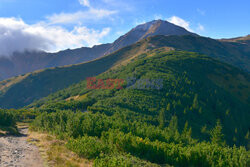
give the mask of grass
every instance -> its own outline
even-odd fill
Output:
[[[0,81],[0,92],[3,91],[1,92],[5,92],[7,88],[11,87],[12,85],[17,83],[21,81],[27,77],[29,75],[20,75],[16,77],[13,77],[9,79],[2,81]]]
[[[61,140],[56,139],[56,137],[52,135],[45,133],[30,131],[28,141],[36,145],[39,149],[41,154],[46,161],[46,162],[45,166],[62,167],[91,167],[93,163],[90,161],[86,159],[82,158],[78,156],[74,153],[66,148],[65,146],[65,142]]]

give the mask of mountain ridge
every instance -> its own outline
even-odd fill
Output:
[[[134,28],[127,33],[116,40],[112,43],[97,45],[90,48],[88,47],[84,47],[76,49],[60,51],[56,53],[38,52],[32,52],[28,51],[23,53],[15,53],[10,57],[0,57],[0,81],[9,78],[19,75],[25,74],[29,72],[51,67],[55,67],[67,65],[71,65],[80,63],[90,61],[103,56],[109,54],[122,48],[137,42],[149,36],[158,35],[197,35],[187,31],[183,28],[163,20],[156,20],[138,26]],[[149,31],[154,32],[150,34]],[[154,31],[151,30],[154,29]]]
[[[234,60],[230,64],[233,62],[241,62],[240,60],[244,60],[245,66],[249,68],[249,57],[238,50],[238,43],[236,48],[232,47],[230,43],[223,43],[219,41],[203,37],[186,35],[188,36],[155,36],[144,39],[135,44],[123,48],[111,54],[86,63],[83,63],[76,65],[52,68],[31,73],[24,78],[21,76],[0,82],[0,107],[5,108],[17,108],[22,107],[31,103],[35,100],[39,99],[66,87],[85,79],[87,77],[95,76],[104,72],[113,67],[128,63],[132,58],[149,51],[152,50],[163,47],[174,48],[178,50],[185,50],[198,53],[222,60]],[[238,60],[239,55],[235,57],[234,54],[228,54],[231,52],[240,54],[241,59]],[[242,66],[242,64],[235,64],[235,66]],[[241,44],[243,48],[246,45]],[[16,92],[21,92],[17,94]]]

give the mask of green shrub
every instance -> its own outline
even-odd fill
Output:
[[[145,161],[130,155],[125,155],[115,154],[113,155],[105,156],[95,159],[94,163],[94,167],[160,167],[160,165],[154,164],[147,161]]]
[[[110,151],[108,147],[101,141],[96,137],[83,136],[83,137],[77,139],[73,139],[69,140],[66,146],[71,150],[74,152],[75,152],[80,156],[90,159],[94,159],[99,156],[103,153],[107,153]]]
[[[16,121],[15,117],[13,113],[7,110],[4,110],[0,109],[0,126],[6,126],[4,127],[14,126],[16,125]]]

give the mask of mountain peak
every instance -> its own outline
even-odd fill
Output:
[[[168,22],[160,19],[158,20],[152,20],[152,21],[140,24],[134,28],[132,29],[144,28],[148,28],[153,25],[165,22]]]
[[[185,28],[179,26],[169,22],[165,20],[157,19],[159,20],[152,20],[152,21],[141,24],[132,29],[131,32],[132,30],[141,29],[148,30],[153,27],[157,27],[158,28],[160,27],[165,29],[166,31],[170,29],[177,29],[185,31],[185,33],[188,32]],[[173,33],[172,31],[173,34],[170,35],[180,35],[178,34],[174,34],[174,31]],[[166,35],[164,34],[159,34],[162,35]],[[167,32],[165,33],[169,33],[171,32]],[[188,33],[192,34],[191,32]]]
[[[112,45],[112,47],[104,54],[108,54],[113,52],[119,49],[137,42],[148,37],[158,35],[192,35],[197,36],[197,34],[192,33],[188,31],[184,28],[176,25],[164,20],[159,20],[161,19],[157,20],[154,20],[137,26],[124,35],[117,39]]]

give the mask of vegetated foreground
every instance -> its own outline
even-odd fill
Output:
[[[249,145],[249,94],[250,85],[249,74],[234,67],[205,56],[194,53],[173,51],[167,53],[160,49],[135,57],[128,65],[117,68],[97,76],[97,79],[126,79],[127,77],[136,78],[136,82],[129,84],[125,82],[122,89],[100,89],[104,86],[99,84],[99,89],[91,90],[86,88],[86,81],[81,82],[38,101],[28,106],[41,112],[32,125],[33,130],[49,132],[67,141],[66,147],[82,157],[94,160],[94,166],[158,166],[162,165],[185,166],[250,166],[249,151],[245,150]],[[142,87],[141,79],[163,79],[163,88],[159,90]]]

